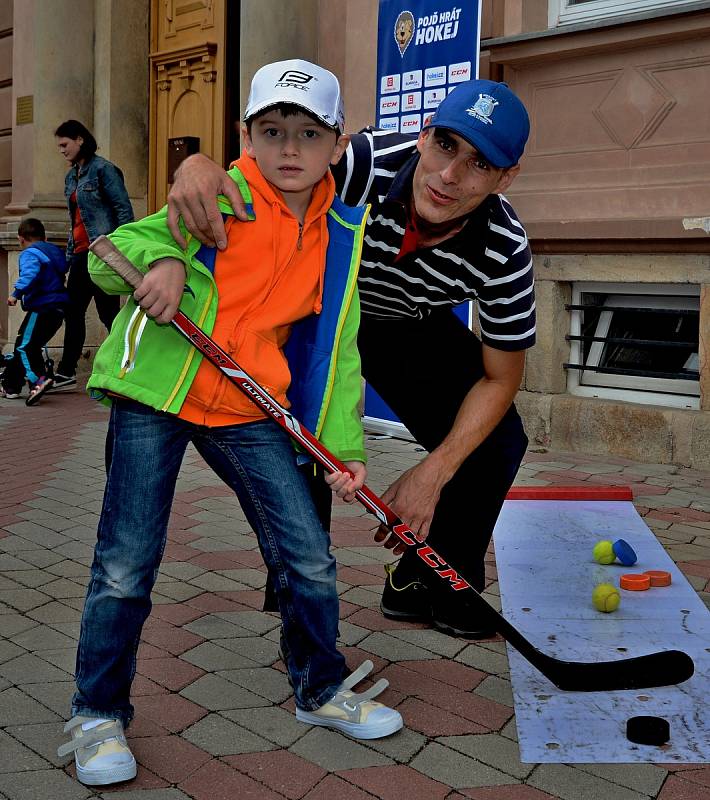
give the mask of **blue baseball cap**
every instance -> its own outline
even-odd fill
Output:
[[[442,101],[424,128],[443,128],[459,135],[476,148],[482,156],[494,166],[500,168],[507,168],[516,165],[522,155],[529,135],[530,125],[528,114],[522,102],[506,84],[487,80],[472,80],[460,84]]]

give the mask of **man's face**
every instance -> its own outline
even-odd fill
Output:
[[[413,181],[413,199],[417,215],[430,224],[439,225],[465,216],[478,207],[489,194],[504,192],[520,170],[518,165],[505,169],[494,167],[479,154],[475,147],[456,134],[443,129],[434,128],[422,131],[416,144],[421,156],[416,168]]]
[[[266,179],[283,193],[310,193],[311,189],[325,174],[331,164],[336,164],[346,149],[349,139],[346,135],[338,136],[336,132],[329,130],[315,122],[305,114],[299,113],[285,117],[277,110],[273,110],[253,121],[250,134],[244,126],[243,133],[246,153],[257,161],[260,170]]]

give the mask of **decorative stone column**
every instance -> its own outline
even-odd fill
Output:
[[[121,167],[137,218],[145,214],[147,179],[148,64],[150,0],[107,0],[99,4],[91,0],[15,0],[13,9],[12,184],[12,200],[0,213],[0,286],[11,286],[17,276],[18,254],[17,227],[22,217],[35,216],[44,222],[48,240],[63,246],[67,239],[69,220],[64,194],[64,179],[68,166],[57,150],[53,131],[66,119],[77,119],[93,132],[99,145],[98,153]],[[13,342],[23,313],[17,307],[7,311],[0,308],[0,347]],[[91,353],[105,336],[92,308],[87,316],[87,350]],[[52,345],[61,346],[63,334],[61,330]]]

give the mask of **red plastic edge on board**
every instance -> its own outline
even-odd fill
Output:
[[[633,490],[627,486],[600,486],[561,486],[513,487],[509,490],[506,496],[506,500],[567,500],[571,501],[586,500],[596,500],[631,501],[633,497]]]

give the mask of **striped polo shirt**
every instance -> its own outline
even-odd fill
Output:
[[[404,238],[413,177],[419,156],[415,146],[417,138],[398,133],[368,128],[353,136],[345,156],[333,170],[338,193],[347,205],[372,204],[364,241],[358,285],[363,315],[380,318],[423,319],[434,310],[477,300],[482,341],[495,349],[513,351],[530,348],[535,342],[535,307],[532,257],[525,231],[508,201],[501,195],[491,195],[471,213],[465,227],[449,239],[431,247],[420,248],[397,259]]]

